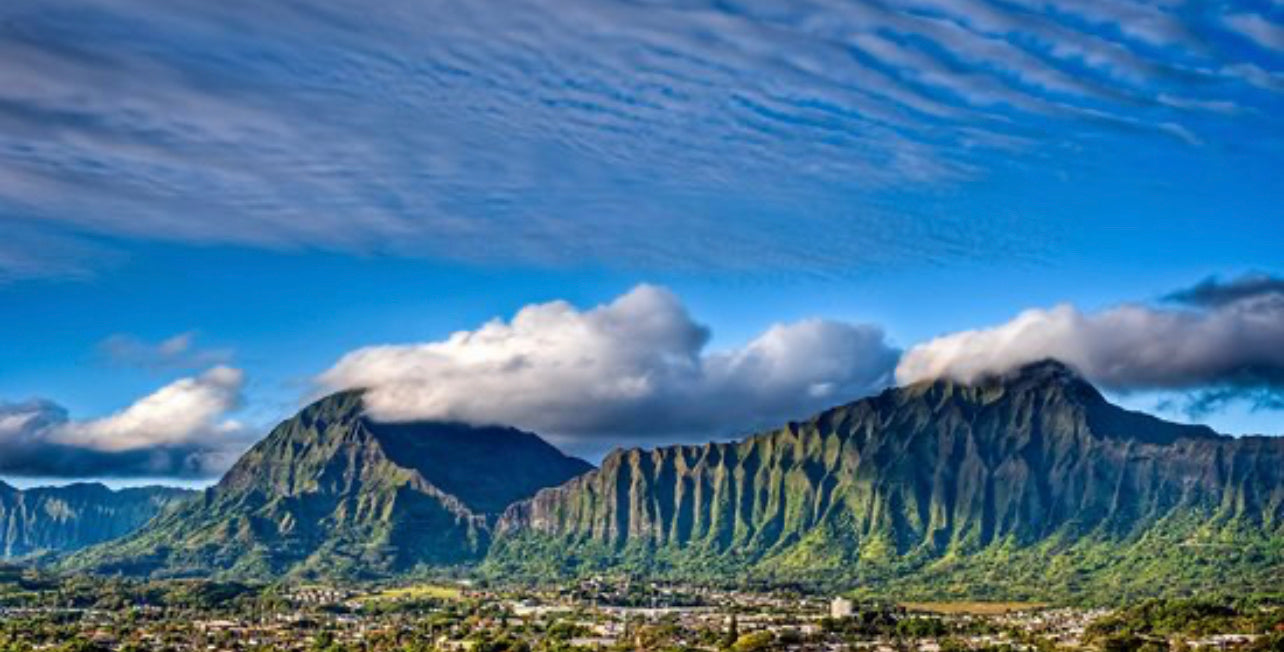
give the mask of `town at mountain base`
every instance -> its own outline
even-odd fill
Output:
[[[1284,585],[1284,438],[1228,437],[1199,426],[1178,425],[1116,407],[1070,369],[1049,360],[968,385],[940,379],[890,390],[737,442],[613,452],[595,469],[523,431],[432,422],[378,424],[363,413],[360,392],[341,393],[319,401],[282,424],[242,458],[217,486],[122,539],[92,547],[61,562],[64,570],[160,576],[378,578],[459,570],[507,581],[563,579],[575,575],[617,573],[723,583],[803,584],[877,593],[893,590],[907,596],[1029,598],[1182,594],[1215,584],[1266,590]]]

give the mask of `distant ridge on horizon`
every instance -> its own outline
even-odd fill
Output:
[[[161,486],[132,487],[113,490],[99,482],[77,482],[59,486],[41,486],[19,489],[0,479],[0,561],[69,552],[126,535],[141,526],[160,512],[194,496],[197,492],[180,488]]]

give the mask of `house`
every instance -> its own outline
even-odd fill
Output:
[[[830,614],[832,618],[837,619],[847,618],[852,616],[854,611],[854,606],[852,601],[846,598],[840,596],[834,598],[830,606]]]

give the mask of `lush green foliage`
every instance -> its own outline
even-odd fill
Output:
[[[176,577],[209,576],[271,580],[286,577],[338,577],[361,579],[430,572],[476,561],[486,550],[493,521],[505,505],[588,470],[588,463],[566,456],[532,434],[505,428],[474,428],[459,424],[426,422],[382,425],[365,417],[359,392],[332,395],[304,409],[247,452],[213,489],[122,539],[83,551],[62,564],[67,570]]]
[[[1176,635],[1202,636],[1231,632],[1266,634],[1284,626],[1284,605],[1278,599],[1242,598],[1235,600],[1203,599],[1151,599],[1126,608],[1095,622],[1088,629],[1089,638],[1100,639],[1122,636],[1165,637]]]
[[[499,526],[502,536],[492,547],[482,572],[497,578],[526,577],[536,581],[613,572],[710,582],[789,584],[918,598],[1123,601],[1154,595],[1180,595],[1228,584],[1244,591],[1270,590],[1284,584],[1284,439],[1220,437],[1206,429],[1169,423],[1110,405],[1098,392],[1061,365],[1045,362],[1014,376],[969,386],[942,381],[893,390],[739,442],[616,452],[597,470],[510,508]]]
[[[1220,437],[1206,428],[1174,424],[1120,409],[1063,366],[1044,362],[1012,376],[965,385],[941,381],[895,389],[738,442],[615,452],[593,471],[528,433],[445,424],[377,424],[363,417],[359,393],[330,396],[287,421],[242,458],[218,486],[124,539],[87,550],[65,562],[64,569],[130,575],[270,580],[327,577],[357,579],[473,573],[496,582],[548,582],[600,574],[620,574],[728,586],[786,586],[903,599],[978,599],[1126,604],[1150,596],[1186,596],[1230,586],[1243,593],[1277,591],[1284,583],[1284,439]]]

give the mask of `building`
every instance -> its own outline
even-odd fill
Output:
[[[846,598],[840,596],[833,599],[830,608],[830,614],[832,618],[837,619],[847,618],[853,616],[853,602]]]

